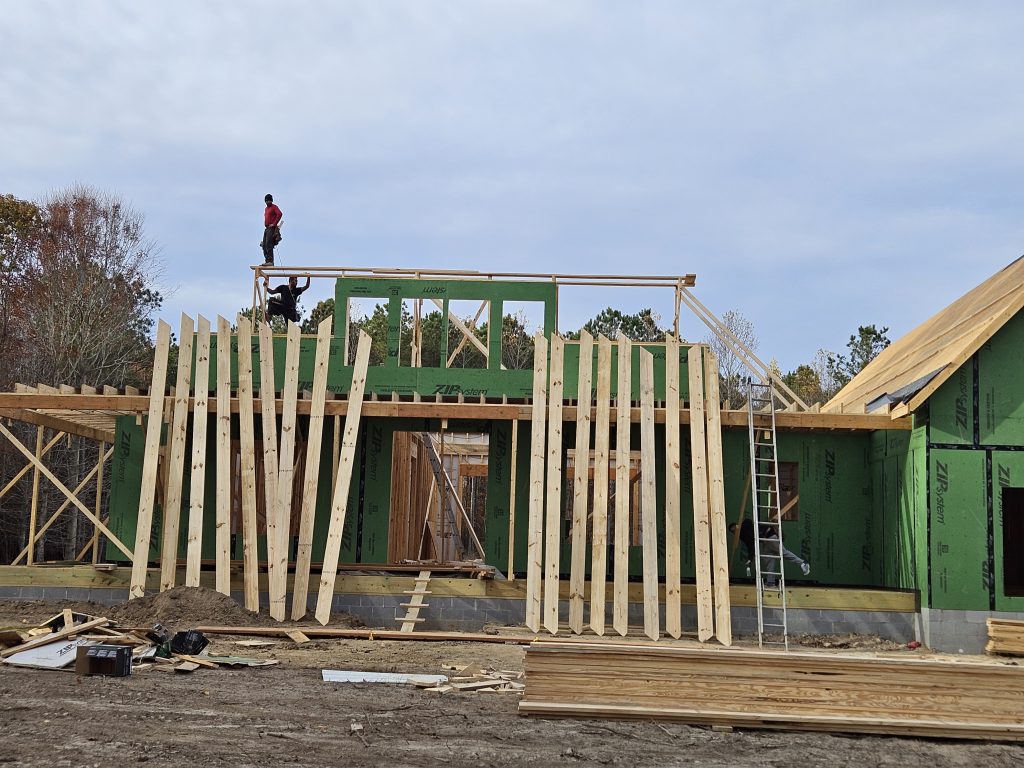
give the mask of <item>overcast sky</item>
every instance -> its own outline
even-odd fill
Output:
[[[267,3],[192,1],[166,3],[0,0],[0,192],[34,200],[77,181],[119,194],[141,211],[166,263],[164,316],[176,326],[179,313],[231,316],[251,299],[251,265],[261,261],[263,194],[273,192],[286,217],[278,263],[654,274],[697,273],[697,296],[718,314],[737,309],[755,324],[762,354],[790,370],[823,347],[840,351],[859,324],[888,325],[893,340],[1024,252],[1024,4],[1017,2],[781,2],[390,0]],[[577,289],[561,297],[561,327],[573,329],[609,303],[631,312],[649,304],[670,317],[668,294]],[[683,336],[694,340],[707,336],[694,318],[683,317]]]

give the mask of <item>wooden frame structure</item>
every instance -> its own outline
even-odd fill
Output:
[[[311,374],[301,374],[299,326],[290,325],[283,347],[263,322],[255,333],[248,318],[237,318],[237,333],[220,317],[214,334],[207,319],[182,317],[173,390],[167,388],[170,327],[160,322],[150,392],[38,387],[0,395],[0,415],[39,425],[35,451],[20,445],[30,463],[10,484],[32,472],[36,481],[58,481],[44,468],[44,427],[68,426],[98,438],[109,457],[116,416],[135,416],[146,432],[138,522],[133,548],[120,541],[103,523],[100,505],[88,510],[67,487],[57,485],[97,529],[86,552],[97,560],[101,538],[132,558],[131,598],[146,594],[149,565],[158,560],[161,590],[179,584],[179,553],[184,552],[184,584],[200,582],[206,475],[215,476],[215,588],[231,593],[232,527],[240,509],[244,603],[251,611],[260,608],[260,563],[266,562],[267,604],[274,619],[301,618],[309,608],[310,579],[316,579],[315,617],[324,624],[330,616],[363,417],[438,420],[473,420],[511,422],[511,502],[507,530],[526,532],[526,624],[534,631],[561,632],[562,580],[568,575],[568,627],[572,633],[613,631],[630,634],[629,546],[642,549],[643,633],[651,639],[682,634],[680,563],[681,426],[689,425],[693,484],[699,638],[731,643],[721,439],[722,428],[746,426],[746,412],[719,408],[714,358],[703,345],[688,345],[688,380],[680,381],[683,345],[677,332],[657,343],[597,337],[584,332],[577,343],[555,333],[535,335],[532,397],[479,396],[479,402],[438,394],[431,400],[392,391],[388,400],[368,385],[370,339],[361,333],[350,381],[331,385],[332,320],[319,324]],[[500,278],[514,281],[547,280],[556,285],[617,285],[671,288],[676,294],[674,331],[694,277],[645,277],[357,269],[256,267],[253,296],[263,275],[306,273],[321,277],[422,278],[477,282]],[[889,417],[788,410],[778,414],[778,425],[812,429],[905,429]],[[527,450],[517,425],[530,422],[528,520],[516,520],[516,453]],[[665,598],[659,596],[656,477],[665,479]],[[594,453],[592,494],[588,471],[575,473],[569,486],[563,428],[575,433],[575,461]],[[313,573],[313,526],[327,524],[327,543],[320,574]],[[472,323],[451,323],[463,336],[452,355],[470,343],[486,356],[494,348],[477,340]],[[332,489],[328,520],[315,523],[317,492],[326,481]],[[444,562],[445,515],[439,517],[440,532],[423,528],[439,542],[433,553]],[[445,474],[427,503],[438,503],[455,490]],[[319,457],[330,450],[333,474],[321,478]],[[260,509],[265,511],[266,556],[260,554]],[[680,365],[656,362],[650,347],[665,348],[665,358]],[[420,327],[415,328],[412,360],[418,365]],[[275,381],[275,340],[284,358]],[[292,603],[286,606],[289,573],[294,566]],[[637,487],[639,516],[634,514],[629,491]],[[206,466],[208,444],[217,458],[211,473]],[[165,513],[153,524],[158,493]],[[563,546],[568,548],[568,574],[561,568]],[[569,397],[565,382],[571,379],[578,397]],[[86,480],[103,476],[102,461]],[[323,432],[333,424],[333,446]],[[592,575],[587,595],[587,551]],[[662,439],[665,461],[656,462]],[[296,433],[306,424],[305,443]]]

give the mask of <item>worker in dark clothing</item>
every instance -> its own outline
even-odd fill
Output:
[[[773,565],[770,558],[779,557],[781,547],[782,557],[798,564],[804,577],[810,574],[810,564],[782,545],[775,525],[770,523],[759,524],[761,556],[761,571],[773,571]],[[739,539],[746,551],[747,559],[747,571],[750,576],[750,567],[755,556],[754,525],[750,519],[744,519],[741,524],[731,523],[728,528],[733,534],[739,527]],[[765,574],[765,586],[770,588],[775,586],[777,579],[776,574]]]
[[[299,296],[310,287],[310,280],[308,276],[303,287],[298,287],[298,278],[293,276],[288,279],[288,285],[280,285],[273,289],[269,289],[269,280],[264,277],[264,286],[268,295],[276,294],[278,298],[268,298],[266,320],[269,325],[272,316],[280,316],[289,321],[297,323],[299,319],[296,306]]]
[[[265,206],[264,220],[265,228],[261,245],[265,260],[263,266],[274,266],[274,247],[281,241],[280,226],[283,216],[280,208],[274,203],[272,194],[266,194],[265,199]]]

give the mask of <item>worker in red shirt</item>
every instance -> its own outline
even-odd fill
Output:
[[[266,207],[264,217],[265,230],[261,244],[265,260],[263,266],[274,266],[274,247],[281,241],[280,226],[283,215],[280,208],[273,201],[273,197],[270,193],[265,196]]]

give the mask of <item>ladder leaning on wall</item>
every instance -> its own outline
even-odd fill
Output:
[[[774,392],[771,384],[762,384],[748,380],[748,428],[751,462],[751,490],[754,549],[753,558],[755,564],[759,645],[781,645],[788,651],[788,634],[781,520],[776,435]],[[777,596],[768,597],[767,592],[777,592]],[[771,536],[761,535],[771,532]]]

